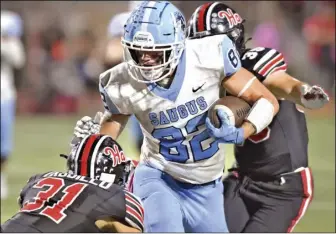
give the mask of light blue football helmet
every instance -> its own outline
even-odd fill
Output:
[[[122,44],[124,48],[124,60],[129,64],[131,77],[139,82],[146,83],[158,82],[171,74],[177,66],[185,46],[185,38],[186,22],[182,13],[171,3],[167,1],[143,1],[132,13],[125,26],[124,35],[122,39]],[[162,62],[158,65],[152,66],[142,66],[138,63],[138,59],[136,55],[136,51],[152,51],[163,52]]]

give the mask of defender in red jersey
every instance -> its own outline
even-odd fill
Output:
[[[18,201],[21,210],[1,226],[2,232],[92,232],[139,232],[143,231],[143,227],[144,211],[140,200],[131,193],[125,190],[125,186],[128,180],[132,165],[132,161],[126,158],[122,149],[117,142],[107,135],[92,135],[84,137],[67,157],[67,172],[49,172],[32,176],[20,193]]]

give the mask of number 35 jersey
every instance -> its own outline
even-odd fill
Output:
[[[124,224],[138,229],[143,231],[143,225],[144,211],[141,202],[133,194],[126,191],[121,187],[112,183],[97,180],[82,176],[59,172],[49,172],[31,177],[27,184],[22,190],[18,200],[21,210],[5,223],[1,226],[4,232],[75,232],[79,233],[84,232],[101,232],[96,225],[96,221],[106,218],[111,218]]]
[[[144,135],[144,140],[141,151],[141,161],[160,170],[164,171],[179,181],[196,184],[206,183],[221,177],[224,165],[224,154],[221,150],[217,141],[210,137],[205,128],[205,119],[209,108],[219,97],[219,91],[223,77],[231,76],[242,66],[232,41],[225,34],[211,37],[186,41],[186,45],[170,87],[166,89],[154,83],[140,83],[130,77],[128,64],[123,63],[103,73],[100,78],[100,91],[106,110],[113,114],[135,115],[139,121]]]

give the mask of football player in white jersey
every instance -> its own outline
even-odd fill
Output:
[[[7,160],[12,151],[13,130],[14,120],[15,122],[16,92],[14,82],[14,69],[18,69],[22,68],[25,62],[25,53],[20,38],[22,34],[22,21],[19,15],[13,12],[3,10],[1,13],[1,199],[7,198],[8,192],[6,177],[4,171],[4,167]]]
[[[106,111],[101,121],[100,132],[112,136],[115,140],[123,129],[129,117],[134,114],[140,122],[144,137],[140,162],[135,172],[133,187],[133,192],[142,199],[145,209],[145,229],[149,232],[227,232],[224,214],[221,177],[224,166],[224,153],[218,143],[229,143],[240,144],[248,137],[263,130],[271,121],[279,107],[276,99],[257,79],[253,78],[253,74],[242,68],[236,49],[230,39],[224,35],[196,40],[185,40],[186,23],[183,14],[168,1],[145,1],[135,10],[127,22],[122,40],[124,48],[124,62],[103,73],[100,78],[100,90]],[[236,128],[228,123],[228,118],[225,112],[218,113],[222,123],[221,128],[207,130],[205,124],[208,109],[219,97],[219,91],[221,87],[254,105],[241,128]],[[85,118],[79,121],[75,129],[75,136],[81,137],[91,131],[88,127],[97,125]],[[87,126],[84,122],[91,122]]]

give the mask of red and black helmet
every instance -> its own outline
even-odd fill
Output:
[[[60,155],[63,157],[67,158],[67,168],[68,172],[76,175],[80,175],[103,181],[112,182],[121,186],[126,186],[132,167],[132,161],[126,157],[120,145],[108,135],[95,134],[87,136],[73,147],[69,155]]]
[[[241,53],[245,49],[244,28],[243,24],[245,20],[233,9],[225,4],[221,2],[209,2],[211,3],[206,3],[198,7],[194,12],[188,22],[187,38],[192,39],[200,38],[208,36],[212,36],[221,34],[225,34],[236,44],[237,50]]]

